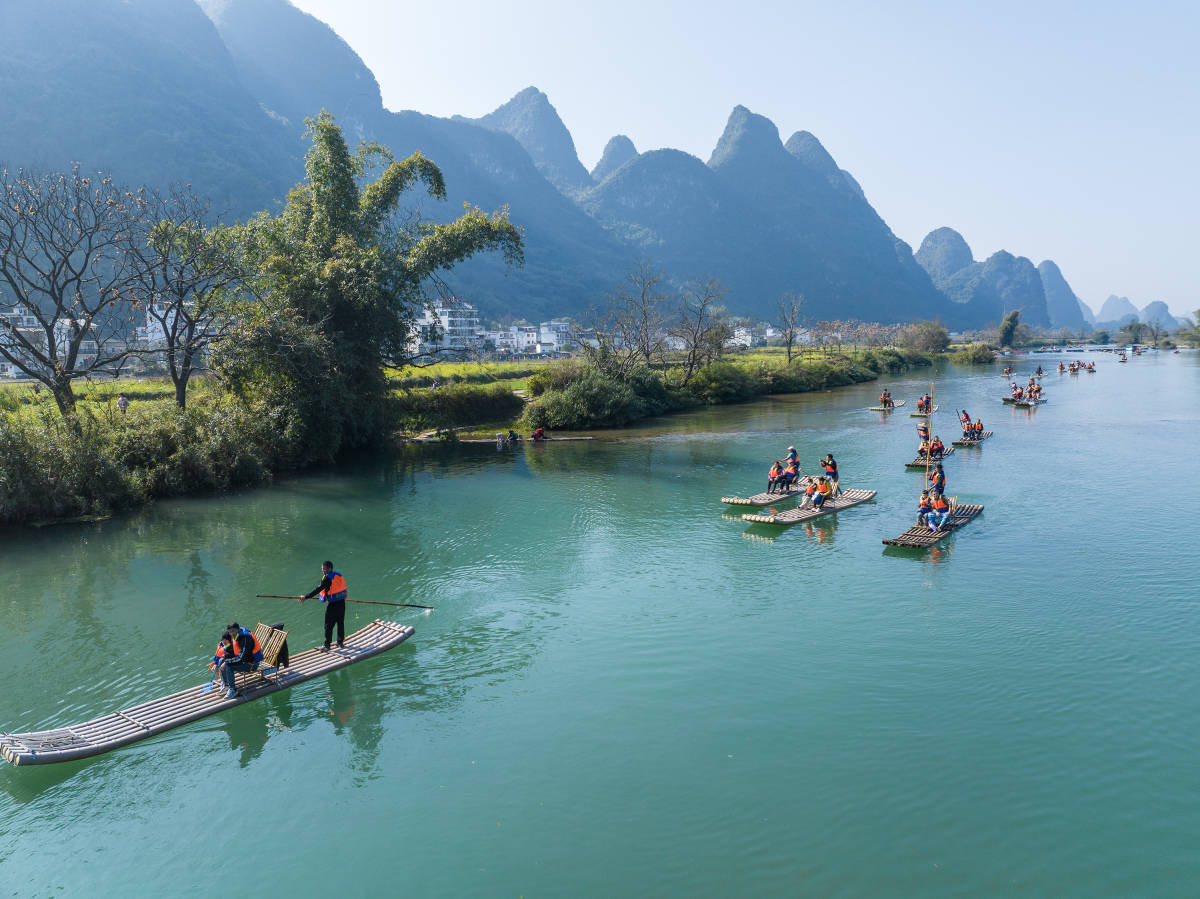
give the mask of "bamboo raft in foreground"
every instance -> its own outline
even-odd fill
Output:
[[[223,690],[206,690],[207,684],[194,686],[179,692],[81,724],[44,731],[15,734],[0,733],[0,755],[17,766],[62,762],[97,755],[186,724],[211,714],[254,700],[393,648],[413,635],[414,627],[378,620],[347,637],[344,648],[333,647],[328,653],[313,648],[293,656],[288,667],[281,671],[278,682],[251,675],[241,688],[243,696],[225,700]]]
[[[932,407],[932,412],[914,412],[910,413],[910,417],[926,417],[931,414],[937,412],[940,408],[939,404]]]
[[[927,548],[934,545],[955,530],[975,519],[983,510],[983,505],[957,505],[953,508],[951,518],[940,530],[934,531],[922,525],[915,525],[896,538],[881,540],[884,545],[911,548]]]
[[[969,439],[961,438],[952,442],[952,447],[970,447],[978,445],[993,435],[993,431],[984,431],[979,438],[973,438]]]
[[[940,456],[927,458],[919,456],[911,462],[905,463],[905,468],[925,468],[927,464],[935,465],[950,455],[954,453],[954,447],[952,446],[944,451]]]
[[[894,403],[889,407],[879,406],[873,407],[869,407],[869,411],[873,411],[890,412],[905,405],[906,400],[902,400]]]
[[[749,497],[731,496],[722,497],[721,502],[730,505],[747,505],[760,507],[768,505],[801,495],[804,487],[809,482],[809,476],[802,476],[800,480],[791,488],[785,491],[765,492],[753,495]]]
[[[876,494],[875,490],[848,489],[836,498],[826,501],[820,509],[807,508],[803,509],[793,509],[776,514],[750,513],[742,515],[743,521],[781,525],[790,525],[849,508],[874,498]]]

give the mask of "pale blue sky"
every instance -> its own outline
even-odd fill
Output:
[[[1034,260],[1054,259],[1081,298],[1096,309],[1111,292],[1128,296],[1139,307],[1161,298],[1177,313],[1200,307],[1195,265],[1196,215],[1200,208],[1200,63],[1194,47],[1200,16],[1193,4],[1014,2],[1008,4],[839,2],[725,3],[612,0],[602,3],[521,2],[514,4],[453,0],[422,4],[363,0],[292,0],[333,27],[377,74],[386,107],[441,115],[483,115],[530,84],[546,92],[573,136],[584,166],[593,167],[609,137],[624,132],[641,151],[671,146],[707,159],[733,106],[740,103],[774,121],[785,140],[794,130],[810,130],[862,185],[878,213],[915,249],[929,230],[946,224],[962,233],[979,260],[1002,248]]]

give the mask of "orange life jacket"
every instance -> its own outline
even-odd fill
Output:
[[[827,496],[831,492],[831,488],[829,484],[823,481],[818,488],[820,492],[823,496]]]
[[[332,571],[328,574],[331,580],[331,585],[328,591],[321,591],[322,601],[329,602],[345,600],[347,591],[347,585],[343,576],[338,571]]]
[[[933,502],[933,508],[939,512],[943,512],[949,508],[949,505],[945,498],[939,494],[937,498]]]

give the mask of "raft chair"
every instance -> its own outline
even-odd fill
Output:
[[[263,660],[254,671],[237,672],[238,682],[237,689],[242,690],[256,677],[278,684],[280,683],[280,669],[289,665],[289,657],[286,640],[288,635],[287,631],[282,630],[283,621],[271,626],[259,622],[253,633],[263,652]]]

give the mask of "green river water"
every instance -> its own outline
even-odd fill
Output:
[[[911,412],[928,374],[674,417],[596,440],[497,451],[493,446],[423,447],[233,496],[161,503],[126,519],[0,533],[6,636],[1,656],[0,731],[65,726],[205,681],[207,656],[225,622],[286,621],[294,653],[320,642],[322,608],[253,596],[313,589],[326,556],[347,576],[352,598],[433,604],[436,612],[387,615],[418,629],[402,647],[341,671],[91,760],[25,769],[0,763],[0,896],[201,895],[232,889],[247,870],[265,895],[563,896],[1194,895],[1200,890],[1200,600],[1195,557],[1200,518],[1200,355],[1152,353],[1120,366],[1111,355],[1037,356],[1017,362],[1018,374],[1068,358],[1096,360],[1098,375],[1046,376],[1048,404],[1029,413],[1002,406],[999,369],[938,370],[934,429],[948,444],[964,402],[996,437],[946,460],[948,492],[987,511],[932,552],[886,550],[880,543],[912,523],[921,476],[902,469],[917,445]],[[843,486],[876,488],[877,500],[807,527],[746,526],[719,497],[763,490],[767,465],[791,443],[809,471],[827,450],[840,460]],[[866,411],[884,383],[909,405],[889,416]],[[355,605],[347,615],[350,630],[371,621],[382,607]]]

